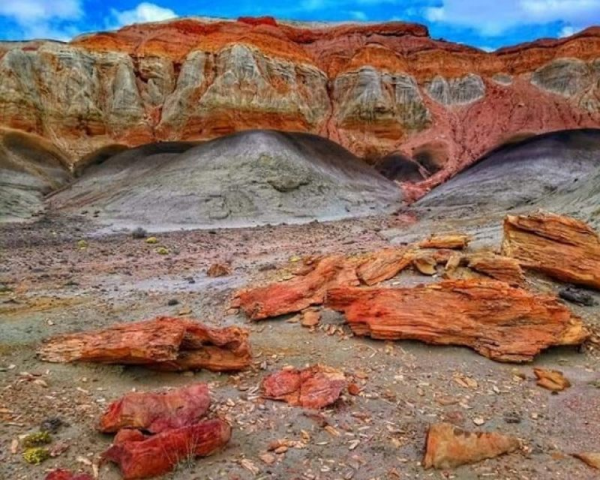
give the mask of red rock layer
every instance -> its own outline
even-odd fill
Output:
[[[155,140],[205,139],[255,127],[320,133],[369,159],[397,151],[433,165],[438,172],[420,185],[405,185],[408,196],[415,198],[494,147],[518,135],[539,133],[568,128],[600,126],[600,91],[599,87],[600,29],[591,28],[572,37],[558,40],[546,40],[490,52],[429,38],[426,27],[406,23],[327,25],[317,26],[289,25],[270,18],[245,18],[238,21],[205,21],[190,19],[130,26],[115,32],[105,32],[77,38],[68,44],[36,41],[19,44],[0,44],[0,124],[57,140],[74,163],[91,151],[112,144],[136,145]]]

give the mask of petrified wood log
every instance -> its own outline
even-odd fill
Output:
[[[302,370],[292,369],[285,369],[270,375],[263,380],[262,384],[263,396],[270,399],[281,400],[295,406],[317,409],[330,405],[336,401],[348,383],[342,371],[323,365],[315,365]]]
[[[101,418],[98,430],[105,433],[113,433],[123,429],[139,429],[154,433],[159,433],[167,430],[179,428],[197,423],[208,411],[210,404],[210,396],[207,384],[197,384],[191,386],[169,391],[161,392],[131,393],[110,404],[107,410]]]
[[[441,469],[454,468],[466,464],[470,464],[497,457],[501,455],[513,452],[520,448],[520,441],[516,438],[493,432],[468,432],[446,423],[431,425],[428,432],[425,456],[423,464],[426,469],[432,468]]]
[[[302,276],[295,277],[289,281],[271,284],[264,287],[249,289],[239,292],[231,305],[240,308],[253,320],[259,320],[301,311],[310,306],[322,304],[327,290],[332,287],[344,285],[358,285],[359,282],[355,272],[356,268],[356,261],[347,259],[343,256],[335,256],[322,258],[313,270]]]
[[[462,234],[436,234],[438,235],[433,235],[417,244],[421,248],[428,248],[451,249],[463,249],[467,247],[471,239],[470,235]]]
[[[328,291],[326,306],[344,313],[355,334],[385,340],[411,339],[439,345],[462,345],[472,348],[479,353],[494,360],[519,362],[530,361],[543,349],[556,345],[579,345],[589,336],[581,321],[553,297],[532,294],[522,289],[514,288],[503,282],[488,280],[473,279],[469,280],[450,280],[435,284],[410,288],[363,288],[341,287]]]
[[[129,364],[144,365],[152,368],[168,370],[194,370],[204,368],[216,371],[235,371],[247,367],[252,360],[247,331],[238,327],[210,328],[196,322],[178,318],[160,317],[149,321],[121,324],[102,330],[63,335],[51,338],[40,347],[38,354],[42,360],[58,363],[79,362],[90,362],[110,364]]]
[[[600,289],[600,240],[596,232],[590,227],[584,223],[575,219],[548,213],[538,213],[526,216],[507,216],[504,222],[504,236],[502,248],[504,255],[516,258],[523,267],[539,271],[559,280],[587,286]]]
[[[208,456],[219,450],[227,444],[231,436],[231,426],[220,418],[173,430],[166,431],[142,440],[127,440],[117,444],[113,444],[103,455],[103,461],[111,461],[118,465],[125,480],[130,480],[148,478],[165,474],[171,471],[180,461],[191,458]]]

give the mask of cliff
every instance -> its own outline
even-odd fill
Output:
[[[133,146],[155,141],[200,140],[253,128],[308,132],[328,137],[371,162],[393,152],[416,160],[431,177],[406,191],[415,198],[493,148],[516,137],[568,128],[600,127],[600,28],[592,28],[566,39],[539,41],[488,53],[481,50],[430,38],[426,27],[407,23],[325,25],[276,22],[271,17],[233,20],[182,19],[161,23],[134,25],[115,32],[104,32],[76,38],[70,43],[40,41],[0,43],[0,125],[45,137],[64,153],[73,165],[100,148],[115,145]]]

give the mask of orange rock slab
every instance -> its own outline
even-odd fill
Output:
[[[231,427],[226,421],[215,419],[202,422],[198,424],[164,432],[145,439],[138,439],[126,440],[111,446],[102,456],[103,462],[108,461],[113,462],[118,465],[125,480],[132,480],[148,478],[166,474],[173,470],[180,461],[191,458],[208,456],[222,449],[229,441],[231,437]]]
[[[263,396],[269,399],[284,401],[292,405],[315,409],[323,408],[334,403],[347,385],[347,381],[342,371],[323,365],[315,365],[302,370],[292,369],[285,369],[270,375],[263,380],[262,384]]]
[[[468,267],[477,272],[481,273],[494,279],[508,283],[514,286],[519,286],[525,284],[525,276],[517,259],[483,252],[482,253],[474,254],[468,257]]]
[[[417,340],[434,345],[459,345],[468,347],[493,360],[507,362],[523,362],[530,361],[543,350],[551,346],[580,344],[589,336],[582,321],[553,297],[537,295],[501,282],[489,280],[472,279],[468,280],[448,280],[435,284],[410,288],[362,288],[342,287],[330,290],[327,295],[325,306],[344,313],[351,328],[356,335],[385,340]]]
[[[401,271],[411,264],[412,258],[407,253],[407,249],[403,247],[399,248],[395,248],[383,249],[372,253],[361,263],[357,269],[357,275],[361,282],[370,286],[377,284],[394,277]]]
[[[115,433],[122,429],[139,429],[154,433],[158,433],[168,430],[179,428],[197,423],[208,411],[211,402],[207,384],[197,384],[191,386],[164,392],[131,393],[110,404],[107,410],[100,419],[98,430],[104,433]]]
[[[541,272],[558,280],[600,289],[600,239],[597,233],[585,223],[572,218],[549,213],[536,213],[531,215],[515,216],[506,216],[504,223],[504,236],[502,248],[504,255],[517,259],[523,267]]]
[[[327,290],[334,287],[344,285],[358,285],[359,282],[355,272],[356,266],[354,261],[338,255],[326,257],[319,260],[315,268],[304,275],[298,276],[288,281],[272,284],[262,287],[247,289],[238,293],[232,304],[233,307],[241,308],[251,320],[260,320],[280,316],[285,314],[298,312],[313,305],[322,304]]]
[[[516,438],[493,432],[468,432],[447,423],[431,424],[427,435],[426,450],[423,465],[426,468],[444,469],[455,468],[462,465],[475,463],[516,451],[520,448],[520,441]]]
[[[142,365],[152,368],[166,370],[196,370],[204,368],[216,371],[242,370],[251,363],[251,351],[246,330],[237,327],[211,328],[190,320],[166,317],[159,317],[153,320],[131,323],[119,324],[107,329],[62,335],[50,338],[38,350],[38,355],[42,360],[55,363],[85,362],[109,364],[125,364]]]

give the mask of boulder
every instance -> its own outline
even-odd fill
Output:
[[[351,328],[356,335],[385,340],[417,340],[436,345],[459,345],[466,346],[493,360],[508,362],[519,362],[532,361],[535,356],[548,347],[562,345],[579,345],[589,336],[581,320],[553,297],[537,295],[499,281],[471,279],[467,280],[448,280],[435,284],[410,288],[365,288],[339,287],[328,291],[325,307],[344,313]]]

